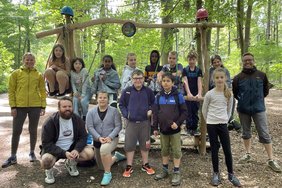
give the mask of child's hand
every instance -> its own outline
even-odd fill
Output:
[[[159,135],[157,134],[159,134],[157,130],[154,130],[153,133],[155,137]]]
[[[147,117],[150,118],[152,114],[152,110],[148,110],[147,113]]]
[[[174,130],[178,128],[178,126],[174,121],[173,124],[171,126],[172,129]]]

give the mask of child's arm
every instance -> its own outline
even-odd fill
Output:
[[[181,125],[186,119],[188,115],[188,112],[187,107],[183,96],[180,92],[178,95],[179,101],[179,111],[180,115],[176,122],[175,122],[178,126],[182,126]]]
[[[198,77],[197,83],[198,87],[198,94],[195,96],[198,98],[202,98],[202,77]]]
[[[84,97],[86,95],[87,91],[87,90],[89,87],[89,76],[88,72],[86,68],[84,68],[80,71],[84,71],[81,73],[83,73],[82,78],[82,85],[83,83],[82,88],[82,97]]]
[[[229,120],[232,114],[233,100],[233,96],[231,96],[227,104],[227,112],[228,118]]]
[[[204,98],[204,101],[202,107],[202,111],[203,117],[206,123],[207,117],[208,107],[210,100],[210,92],[207,92]]]
[[[153,123],[152,128],[155,136],[159,135],[158,134],[158,127],[159,123],[158,118],[158,108],[157,97],[155,97],[155,101],[152,107],[152,111],[153,115],[152,114]]]
[[[184,88],[187,94],[188,99],[187,97],[186,101],[187,100],[193,97],[193,96],[190,91],[187,77],[185,76],[183,76]]]
[[[74,73],[72,71],[71,73],[71,85],[74,96],[77,96],[77,92],[78,92],[76,88],[75,83]]]

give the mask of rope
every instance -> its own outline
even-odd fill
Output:
[[[45,68],[46,71],[48,64],[49,60],[52,53],[52,50],[51,50],[48,57]],[[61,34],[60,32],[53,46],[55,46],[57,42],[58,41]]]

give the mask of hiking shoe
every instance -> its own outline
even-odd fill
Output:
[[[211,183],[211,185],[216,186],[218,186],[221,182],[221,181],[219,173],[215,172],[214,172],[212,176]]]
[[[156,175],[154,178],[156,180],[164,179],[164,178],[168,177],[168,170],[164,168],[163,168],[162,172]]]
[[[234,174],[228,173],[228,179],[233,185],[237,187],[241,187],[242,186],[239,180]]]
[[[122,154],[116,151],[115,150],[114,157],[116,158],[116,162],[122,161],[126,159],[125,155]]]
[[[241,157],[238,162],[241,164],[250,162],[251,160],[251,155],[247,153]]]
[[[152,169],[148,163],[147,162],[144,166],[143,164],[141,170],[145,172],[149,175],[151,175],[155,174],[155,172],[153,168]]]
[[[278,163],[274,160],[268,160],[267,165],[268,163],[268,165],[273,171],[281,173],[279,172],[281,172],[281,168]]]
[[[67,159],[65,163],[65,166],[71,176],[77,176],[79,175],[79,171],[77,169],[77,162],[74,160]]]
[[[132,172],[133,174],[133,170],[132,166],[128,165],[127,166],[123,174],[123,177],[131,177]]]
[[[2,165],[2,168],[5,168],[12,165],[17,164],[17,160],[16,156],[12,157],[13,156],[9,157]]]
[[[101,184],[103,186],[109,185],[111,181],[112,177],[112,176],[111,172],[105,172],[102,179]]]
[[[45,183],[49,184],[53,184],[55,181],[54,175],[53,172],[53,168],[49,169],[46,169],[45,172],[46,178],[45,179]]]
[[[176,186],[180,185],[181,181],[181,179],[180,172],[178,171],[174,172],[173,173],[171,182],[172,184],[172,186]]]
[[[30,162],[33,162],[37,160],[37,159],[34,152],[33,152],[29,154],[29,158]]]

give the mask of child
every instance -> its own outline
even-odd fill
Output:
[[[158,126],[160,129],[160,133],[161,149],[163,169],[161,173],[156,175],[154,179],[159,180],[164,178],[168,176],[168,172],[169,152],[172,151],[173,161],[174,165],[172,181],[171,182],[173,186],[180,185],[181,181],[180,172],[179,170],[181,157],[182,155],[181,150],[181,146],[180,127],[183,122],[186,118],[187,110],[183,96],[181,93],[180,94],[174,86],[174,77],[171,73],[167,72],[162,75],[162,79],[161,84],[163,89],[156,97],[153,109],[153,121],[154,135],[157,136],[158,132]]]
[[[84,122],[88,111],[89,102],[92,96],[90,93],[90,85],[88,79],[88,72],[85,66],[84,60],[80,58],[76,58],[72,60],[71,65],[71,84],[73,92],[73,109],[74,113],[83,118]],[[81,111],[79,110],[81,107]]]
[[[209,90],[210,90],[214,87],[213,74],[214,70],[217,68],[222,67],[226,73],[227,79],[227,83],[226,81],[228,88],[229,88],[233,87],[231,85],[231,80],[229,70],[224,67],[220,56],[219,55],[215,55],[211,57],[211,65],[212,65],[209,70]]]
[[[121,78],[121,91],[123,91],[126,87],[131,86],[132,86],[131,76],[134,70],[138,69],[140,69],[136,67],[137,62],[136,58],[136,54],[134,53],[128,53],[127,57],[127,61],[125,66],[123,70],[123,72]]]
[[[156,77],[157,73],[158,73],[162,70],[162,66],[161,66],[159,61],[160,59],[160,55],[159,51],[155,50],[153,50],[150,55],[150,65],[147,65],[145,68],[145,74],[144,72],[145,77],[145,81],[147,84],[147,86],[153,90],[155,95],[159,92],[159,86],[157,82],[156,81]]]
[[[150,146],[150,123],[148,119],[151,117],[152,112],[152,108],[154,101],[154,94],[152,90],[144,85],[144,73],[140,70],[135,70],[132,74],[132,81],[133,85],[126,88],[122,93],[120,98],[119,105],[120,110],[125,122],[126,121],[124,150],[126,151],[127,163],[126,169],[123,174],[124,177],[131,177],[133,170],[133,160],[136,148],[137,142],[139,142],[139,147],[141,152],[142,160],[142,165],[141,170],[145,172],[149,175],[155,174],[154,169],[150,166],[148,161],[148,157]]]
[[[178,89],[178,91],[182,91],[183,90],[181,82],[181,78],[183,69],[183,66],[181,64],[177,63],[177,52],[175,51],[170,51],[168,55],[168,64],[164,65],[161,71],[158,73],[157,78],[159,83],[161,83],[162,77],[162,75],[166,72],[170,72],[175,78],[174,84]]]
[[[219,168],[219,164],[218,152],[220,147],[219,143],[221,143],[224,152],[226,165],[228,172],[228,180],[235,186],[239,187],[241,186],[240,182],[233,173],[232,155],[231,150],[229,132],[228,133],[227,123],[231,114],[232,102],[233,99],[230,92],[227,87],[226,82],[227,77],[225,72],[223,68],[217,68],[214,72],[213,77],[215,84],[215,88],[207,92],[204,99],[202,110],[203,116],[206,122],[207,126],[207,131],[209,136],[210,142],[212,159],[213,171],[213,175],[210,183],[214,186],[218,186],[221,182]],[[218,136],[220,141],[218,141]]]
[[[20,136],[22,132],[23,125],[27,115],[29,119],[30,146],[30,150],[29,159],[31,163],[37,160],[34,151],[37,139],[37,132],[38,124],[40,116],[45,114],[46,101],[46,97],[44,80],[42,76],[34,67],[36,62],[33,54],[29,52],[23,55],[23,66],[12,73],[9,82],[9,104],[11,108],[11,114],[13,117],[13,128],[11,150],[11,156],[2,164],[2,168],[5,168],[9,166],[17,163],[17,159],[16,155],[18,147]]]
[[[69,85],[70,67],[70,63],[68,59],[67,59],[65,55],[65,50],[62,44],[57,44],[53,47],[52,52],[52,54],[51,58],[48,63],[48,68],[45,72],[44,75],[48,83],[49,87],[49,96],[54,96],[56,95],[60,97],[65,95],[70,86]]]
[[[229,89],[230,88],[232,87],[231,82],[230,74],[228,70],[224,67],[220,56],[219,55],[215,55],[211,57],[211,63],[212,67],[210,67],[209,72],[209,89],[210,91],[213,87],[214,89],[213,73],[215,69],[220,67],[223,68],[226,74],[227,78],[226,83]],[[233,99],[232,111],[231,116],[228,122],[228,129],[231,130],[235,128],[236,131],[240,131],[241,127],[240,123],[234,119],[233,114],[234,114],[235,106],[235,100]]]
[[[95,71],[94,76],[94,82],[92,88],[92,93],[97,94],[97,92],[102,91],[102,90],[107,92],[109,96],[109,104],[114,107],[117,107],[117,92],[118,90],[121,86],[119,77],[114,64],[112,56],[106,54],[103,58],[103,62],[101,66],[102,67]]]
[[[185,101],[187,106],[188,111],[188,115],[186,121],[186,125],[187,131],[190,135],[195,136],[193,135],[198,134],[198,130],[197,132],[199,118],[198,115],[199,106],[200,106],[199,102],[202,98],[202,70],[196,66],[197,60],[197,53],[193,51],[190,51],[187,57],[187,58],[189,65],[183,70],[183,74],[182,74],[184,82],[188,86],[186,90],[187,98],[188,100]]]

